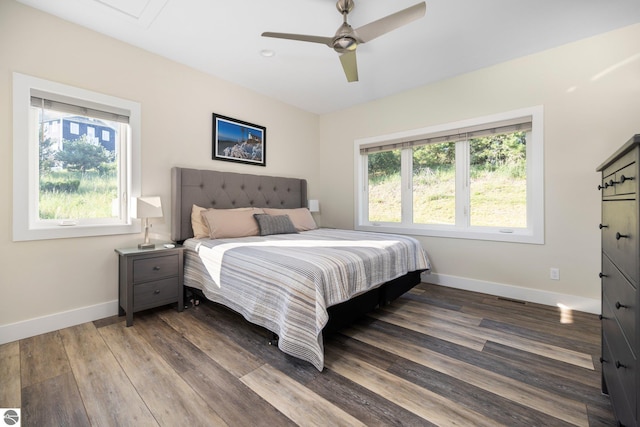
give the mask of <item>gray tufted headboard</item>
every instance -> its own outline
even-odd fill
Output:
[[[172,219],[171,237],[175,241],[183,241],[193,236],[191,221],[192,206],[195,204],[204,208],[215,208],[224,209],[246,207],[296,208],[307,206],[307,182],[303,179],[276,177],[174,167],[171,172],[172,192],[172,201],[171,205]]]

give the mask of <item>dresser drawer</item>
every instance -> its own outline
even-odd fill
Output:
[[[630,194],[635,195],[637,187],[637,163],[634,162],[615,173],[615,178],[613,178],[613,181],[609,180],[609,185],[613,184],[615,191],[615,195],[625,195]]]
[[[634,147],[634,148],[625,153],[624,155],[620,156],[612,162],[604,169],[600,169],[603,177],[607,177],[611,176],[624,169],[630,165],[635,163],[638,156],[638,147]]]
[[[602,308],[603,316],[610,318],[615,317],[622,328],[623,332],[632,348],[636,348],[636,324],[637,308],[636,304],[637,298],[637,291],[628,280],[624,278],[618,270],[606,256],[603,256],[602,265],[602,291],[604,300]]]
[[[166,304],[172,303],[177,301],[181,289],[178,277],[176,277],[135,285],[133,289],[134,311],[137,311]]]
[[[616,368],[615,363],[615,358],[609,344],[611,341],[604,337],[603,340],[602,357],[603,361],[602,366],[603,374],[616,418],[623,426],[631,426],[635,425],[635,390],[632,396],[627,395],[625,387],[618,372],[621,368]],[[626,378],[632,378],[632,374],[628,374]]]
[[[614,179],[615,181],[615,173],[610,174],[612,175],[606,175],[608,176],[603,175],[601,187],[599,188],[602,188],[602,197],[605,198],[609,196],[613,196],[616,194],[615,191],[615,186],[610,184]]]
[[[169,277],[178,275],[179,269],[179,254],[172,254],[164,256],[156,256],[149,258],[144,258],[133,260],[133,282],[137,283]]]
[[[631,200],[602,201],[602,248],[609,258],[614,261],[623,274],[636,284],[638,281],[638,254],[636,249],[637,243],[637,222],[636,201]]]

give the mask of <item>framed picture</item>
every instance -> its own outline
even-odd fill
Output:
[[[266,128],[261,126],[219,115],[213,113],[213,120],[212,159],[219,160],[244,163],[261,166],[266,166]]]

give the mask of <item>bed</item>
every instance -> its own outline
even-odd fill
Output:
[[[185,245],[184,286],[199,291],[208,299],[238,312],[248,321],[261,326],[278,336],[277,345],[283,352],[309,362],[321,372],[324,365],[323,334],[337,330],[380,305],[388,304],[420,282],[420,273],[430,268],[428,258],[417,240],[407,236],[318,228],[303,216],[307,202],[307,182],[303,179],[255,175],[174,167],[172,171],[172,239]],[[214,228],[228,219],[230,223],[252,214],[262,233],[244,235],[226,234],[224,227]],[[192,222],[201,212],[212,228],[206,231],[216,238],[203,235],[199,224]],[[282,212],[287,212],[287,218],[275,218]]]

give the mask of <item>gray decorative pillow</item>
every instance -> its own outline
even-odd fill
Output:
[[[291,234],[298,233],[289,216],[285,215],[253,214],[258,224],[260,236],[279,234]]]

